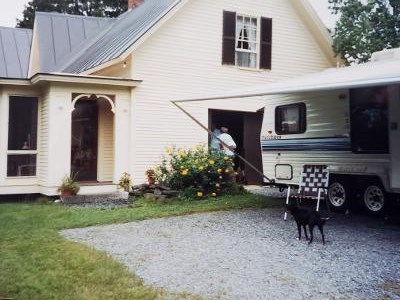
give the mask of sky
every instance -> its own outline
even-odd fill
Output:
[[[24,6],[30,1],[28,0],[1,0],[0,19],[0,26],[15,27],[16,23],[16,19],[22,17],[22,11],[24,10]],[[332,28],[335,22],[335,18],[331,15],[328,9],[328,0],[308,0],[313,6],[324,22],[328,28]]]

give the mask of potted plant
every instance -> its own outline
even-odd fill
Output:
[[[125,172],[124,172],[121,177],[119,181],[118,185],[120,189],[126,192],[129,192],[131,188],[131,175],[129,173]]]
[[[154,184],[156,180],[156,175],[154,170],[152,169],[147,169],[145,173],[147,177],[148,184]]]
[[[58,188],[57,191],[58,192],[63,196],[68,196],[75,195],[79,192],[80,188],[80,187],[77,181],[76,182],[77,173],[75,172],[70,172],[72,173],[68,176],[67,174],[63,179],[61,184]]]

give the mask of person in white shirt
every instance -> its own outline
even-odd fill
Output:
[[[224,127],[221,127],[221,134],[217,137],[229,147],[224,146],[226,145],[221,144],[221,148],[223,153],[228,156],[234,156],[234,151],[236,148],[236,144],[231,136],[231,135],[228,134],[228,128]]]

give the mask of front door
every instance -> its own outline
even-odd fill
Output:
[[[72,114],[72,126],[71,149],[71,171],[77,174],[77,181],[97,181],[97,169],[98,135],[98,106],[97,101],[91,100],[80,100],[75,104],[75,108]]]

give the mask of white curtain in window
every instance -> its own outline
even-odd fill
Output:
[[[256,68],[257,50],[257,42],[256,44],[257,36],[257,19],[249,17],[237,16],[236,31],[236,65],[240,66],[252,68]]]

